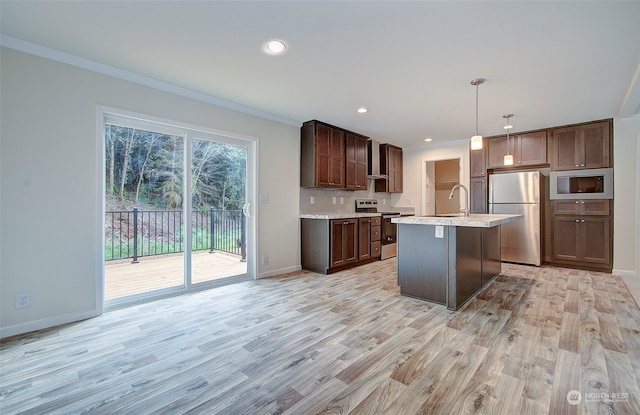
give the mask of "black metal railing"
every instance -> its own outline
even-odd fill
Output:
[[[183,252],[185,244],[185,226],[183,218],[184,214],[182,210],[158,210],[151,211],[135,209],[128,211],[112,211],[106,212],[105,225],[105,260],[111,260],[132,258],[132,262],[137,263],[139,257]],[[192,251],[208,250],[212,253],[216,251],[222,251],[242,256],[241,260],[246,260],[246,222],[242,210],[217,210],[212,208],[208,211],[193,210],[191,215],[192,233],[191,237]]]

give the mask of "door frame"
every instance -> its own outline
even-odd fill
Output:
[[[183,136],[185,149],[184,162],[185,179],[189,179],[191,174],[191,157],[189,143],[199,133],[209,138],[215,138],[222,143],[247,146],[246,185],[246,203],[250,204],[246,227],[247,278],[253,280],[257,279],[257,229],[259,211],[256,207],[258,188],[258,138],[153,116],[101,105],[96,106],[97,167],[96,177],[97,187],[96,229],[99,240],[96,254],[99,259],[96,274],[96,309],[99,314],[110,310],[207,289],[235,282],[233,276],[222,282],[218,280],[193,286],[186,273],[190,272],[191,258],[186,258],[187,247],[191,247],[191,241],[185,242],[185,280],[184,289],[159,292],[158,295],[138,297],[105,306],[104,293],[105,277],[104,273],[105,257],[104,249],[105,243],[104,227],[105,209],[105,119],[109,117],[125,119],[129,125],[138,125],[142,128],[149,128],[148,124],[155,124],[160,132]],[[191,190],[187,184],[191,181],[185,181],[186,201],[182,207],[186,213],[191,205]],[[247,281],[246,277],[238,280]],[[190,229],[190,223],[185,225]]]
[[[421,215],[424,216],[428,214],[426,206],[428,200],[427,187],[426,187],[429,182],[428,178],[428,163],[433,163],[440,161],[458,159],[459,161],[460,177],[459,182],[469,188],[469,156],[463,152],[457,152],[453,151],[450,153],[442,154],[440,155],[422,159],[421,166]],[[434,184],[432,179],[430,182],[433,188]],[[435,188],[434,190],[434,198],[435,196]]]

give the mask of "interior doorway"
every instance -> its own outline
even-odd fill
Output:
[[[460,158],[452,158],[440,160],[425,161],[425,172],[424,205],[425,215],[432,215],[454,213],[458,213],[460,206],[458,196],[451,199],[448,197],[454,185],[460,183]]]
[[[105,113],[103,117],[103,226],[104,253],[102,278],[103,300],[106,306],[114,306],[255,278],[255,222],[251,202],[255,194],[255,140],[172,124],[142,119],[142,117]]]

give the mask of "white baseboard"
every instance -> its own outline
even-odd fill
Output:
[[[99,316],[101,314],[96,310],[89,310],[84,312],[74,313],[52,317],[20,324],[0,328],[0,338],[4,338],[17,335],[39,330],[53,327],[64,324],[75,322]]]
[[[638,275],[635,271],[623,270],[613,269],[612,272],[612,274],[623,276],[636,277],[638,277]]]
[[[266,272],[258,274],[258,279],[261,279],[270,277],[281,274],[298,271],[302,269],[301,266],[291,266],[293,267],[289,267],[271,271]]]

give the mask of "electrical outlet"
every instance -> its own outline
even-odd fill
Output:
[[[341,196],[340,199],[340,204],[344,204],[344,197]]]
[[[336,198],[334,195],[332,198],[332,203],[335,204],[336,204]]]
[[[268,265],[268,256],[262,256],[262,265]]]
[[[313,204],[311,205],[315,204],[315,198],[314,196],[310,196],[310,204]]]
[[[31,296],[30,292],[24,292],[20,293],[17,293],[16,296],[15,308],[18,309],[22,309],[29,308],[31,304]]]

